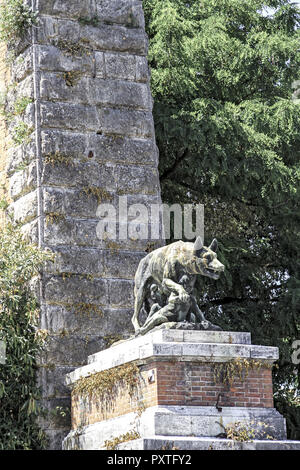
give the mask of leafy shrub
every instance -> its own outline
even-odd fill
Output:
[[[30,7],[24,4],[23,0],[2,0],[0,7],[0,40],[6,43],[10,43],[18,39],[22,38],[28,29],[33,25],[37,23],[37,13],[33,11]]]
[[[36,382],[37,363],[36,361],[37,355],[42,349],[44,332],[38,328],[39,320],[39,312],[37,302],[29,286],[29,281],[38,274],[39,268],[45,259],[50,257],[34,246],[27,244],[19,230],[9,225],[0,233],[0,339],[6,342],[6,363],[0,366],[0,450],[27,449],[37,449],[44,448],[46,442],[44,434],[37,424],[37,419],[42,411],[38,402],[40,398],[40,391]]]

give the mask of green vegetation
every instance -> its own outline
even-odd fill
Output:
[[[29,449],[39,449],[45,447],[45,436],[38,426],[36,421],[42,412],[38,402],[41,396],[36,383],[36,376],[37,368],[36,357],[41,350],[46,336],[45,331],[39,329],[39,316],[37,302],[29,288],[29,281],[37,274],[44,260],[49,259],[49,255],[42,253],[35,247],[25,242],[20,231],[9,225],[1,231],[0,238],[0,338],[6,342],[6,364],[0,366],[0,450]]]
[[[299,8],[287,0],[190,0],[143,0],[147,29],[150,40],[149,56],[157,142],[160,150],[160,174],[163,200],[167,203],[201,203],[205,205],[205,237],[208,242],[215,236],[220,240],[219,258],[226,266],[225,274],[217,283],[202,277],[199,281],[199,296],[206,293],[202,303],[202,308],[208,319],[227,330],[252,332],[253,343],[280,347],[279,369],[274,370],[276,404],[288,419],[289,438],[300,438],[299,404],[291,403],[287,391],[291,389],[299,396],[300,367],[291,362],[292,342],[300,338],[299,308],[300,302],[299,224],[300,140],[300,110],[298,102],[292,99],[293,85],[300,77],[299,20]]]
[[[26,124],[25,122],[21,121],[19,121],[14,127],[12,133],[12,139],[14,143],[14,144],[19,145],[29,143],[30,139],[30,137],[34,129]]]
[[[31,8],[24,4],[23,0],[2,0],[0,7],[0,41],[7,43],[13,44],[16,40],[24,38],[23,37],[30,27],[37,24],[37,13],[33,12]]]

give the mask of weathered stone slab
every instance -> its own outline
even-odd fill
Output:
[[[182,335],[182,339],[179,340],[185,342],[210,343],[216,343],[243,344],[251,345],[251,334],[246,332],[238,332],[216,331],[185,331],[165,330],[161,330],[161,337],[163,341],[173,341],[176,339],[172,339],[179,333],[183,334]]]
[[[159,177],[157,168],[155,167],[143,166],[145,167],[137,166],[133,166],[117,165],[116,169],[117,191],[122,194],[128,194],[132,193],[143,194],[157,194],[159,186]]]
[[[73,336],[65,335],[48,336],[44,352],[40,355],[40,365],[54,365],[79,367],[85,363],[87,355],[92,354],[96,351],[105,347],[106,343],[101,335],[86,335],[84,337],[80,335]]]
[[[64,273],[70,273],[82,275],[88,275],[92,272],[94,276],[99,277],[104,275],[106,269],[105,256],[105,252],[101,250],[89,247],[78,247],[74,246],[68,247],[59,247],[55,246],[53,247],[49,247],[54,254],[55,258],[55,262],[48,262],[46,268],[47,272],[55,274]]]
[[[14,220],[17,223],[21,223],[25,224],[33,219],[37,217],[37,208],[38,204],[37,195],[37,191],[33,191],[21,197],[10,205],[10,210],[14,211],[13,212]]]
[[[35,146],[34,139],[33,136],[28,144],[24,144],[8,148],[7,151],[6,172],[8,176],[10,176],[17,171],[19,171],[35,159]]]
[[[93,59],[91,55],[83,54],[82,56],[78,57],[71,56],[64,51],[53,45],[39,45],[38,48],[39,52],[38,56],[39,66],[41,70],[59,72],[71,72],[78,71],[82,74],[92,75],[94,71]]]
[[[111,279],[113,280],[108,280],[109,301],[111,307],[126,307],[130,308],[134,303],[134,293],[133,295],[134,284],[133,280]],[[122,262],[121,258],[119,262]]]
[[[37,186],[37,180],[36,165],[34,161],[26,168],[22,170],[16,171],[11,177],[9,181],[9,191],[10,197],[14,200],[34,190]]]
[[[84,104],[99,105],[99,104],[117,106],[123,106],[147,110],[152,109],[152,101],[149,88],[146,84],[140,83],[135,83],[119,80],[105,80],[98,78],[92,78],[79,76],[75,78],[73,83],[71,74],[44,73],[41,82],[41,99],[45,101],[71,101]]]
[[[158,152],[154,139],[117,137],[105,136],[104,135],[88,134],[88,147],[92,149],[96,159],[102,160],[106,160],[108,159],[113,162],[127,164],[133,163],[145,165],[157,164],[158,156]]]
[[[60,366],[48,364],[43,366],[39,367],[38,376],[38,386],[41,387],[42,395],[43,398],[49,398],[64,397],[69,398],[69,390],[64,381],[65,374],[69,373],[75,368],[68,366]]]
[[[63,0],[39,0],[39,10],[40,14],[44,15],[48,15],[61,17],[68,18],[72,18],[76,19],[80,17],[88,17],[92,15],[93,11],[91,7],[91,2],[87,2],[80,0],[73,0],[67,2]]]
[[[124,24],[130,27],[139,27],[144,28],[145,25],[141,2],[138,0],[96,0],[96,9],[97,15],[100,20],[109,22],[113,23],[117,23]]]
[[[55,162],[55,155],[54,158],[54,164],[50,163],[44,165],[42,176],[42,184],[49,185],[67,187],[74,187],[83,191],[82,196],[84,199],[89,193],[89,188],[97,188],[108,191],[114,191],[116,187],[114,172],[114,166],[111,164],[101,164],[95,161],[75,161],[70,159],[69,161],[66,155],[66,163]]]
[[[98,120],[99,126],[97,131],[106,134],[111,134],[124,135],[132,137],[148,138],[154,136],[154,127],[152,113],[150,112],[133,110],[105,108],[98,108]]]
[[[43,318],[43,327],[51,332],[49,333],[61,334],[64,332],[72,336],[98,335],[102,337],[104,342],[103,347],[107,348],[110,344],[110,336],[118,337],[121,333],[127,335],[131,334],[133,330],[130,324],[130,318],[132,314],[132,309],[103,307],[101,306],[99,311],[94,309],[94,306],[73,303],[69,305],[57,305],[45,304],[42,306]]]
[[[14,82],[18,82],[22,80],[30,74],[32,73],[33,69],[32,47],[30,46],[21,54],[19,56],[18,60],[13,62],[12,66],[11,67],[11,75],[12,79]]]
[[[219,423],[225,426],[236,421],[247,423],[259,432],[261,428],[260,422],[264,422],[275,439],[286,439],[285,419],[273,408],[266,409],[262,408],[252,408],[224,407],[220,413],[215,407],[183,406],[154,406],[145,410],[139,418],[134,412],[84,427],[80,430],[72,431],[64,441],[63,449],[74,449],[76,431],[76,443],[80,449],[90,450],[103,448],[105,440],[111,440],[133,429],[140,434],[141,438],[151,442],[163,439],[170,445],[174,439],[185,441],[188,449],[193,447],[193,442],[200,442],[209,439],[219,443],[226,442],[226,446],[235,444],[232,440],[216,439],[217,435],[225,431]],[[125,448],[134,448],[139,441],[130,441],[119,446],[118,449]],[[266,439],[253,442],[265,443]],[[147,447],[152,450],[158,447]],[[183,449],[178,446],[178,450]],[[266,442],[275,442],[271,440]],[[300,441],[298,445],[300,450]]]
[[[66,379],[68,383],[72,383],[82,376],[86,376],[92,371],[96,372],[138,359],[142,361],[157,360],[164,358],[170,358],[181,361],[198,360],[201,362],[224,362],[239,358],[251,358],[251,352],[253,347],[257,353],[256,357],[262,360],[274,362],[279,349],[271,347],[269,348],[262,346],[259,354],[258,352],[260,347],[245,343],[239,344],[221,342],[221,338],[222,332],[215,332],[219,334],[219,343],[214,343],[202,342],[208,332],[202,331],[193,331],[193,336],[194,342],[188,342],[188,335],[184,342],[179,342],[180,336],[176,330],[173,334],[173,331],[159,330],[141,337],[134,338],[116,345],[106,351],[102,351],[89,358],[88,365],[69,374]],[[226,331],[224,341],[229,340],[229,336]],[[198,333],[199,337],[199,342],[194,341]],[[242,337],[245,342],[251,339],[250,338]],[[171,342],[172,335],[176,341]],[[274,358],[270,358],[272,352]],[[166,342],[163,337],[167,338]]]
[[[123,251],[113,252],[106,250],[103,254],[104,256],[105,274],[107,277],[118,279],[118,278],[131,279],[133,280],[139,263],[141,259],[145,256],[145,252],[137,253],[139,252],[127,252]]]
[[[83,303],[99,305],[109,305],[108,290],[107,280],[101,279],[92,279],[77,275],[71,275],[73,276],[63,278],[63,276],[53,276],[48,279],[45,279],[44,286],[44,300],[50,303]]]
[[[109,25],[101,23],[96,27],[88,25],[83,26],[78,23],[71,20],[63,19],[58,19],[51,17],[41,17],[37,31],[37,39],[39,44],[57,44],[57,40],[62,39],[68,43],[80,43],[87,52],[94,50],[99,51],[114,51],[125,52],[130,51],[131,54],[136,54],[146,56],[148,45],[148,41],[144,31],[140,29],[131,28],[127,28],[123,26],[115,25]],[[79,56],[84,53],[78,52],[73,54]],[[61,45],[63,50],[63,43]]]
[[[88,217],[95,218],[97,209],[99,202],[97,196],[82,189],[77,190],[75,189],[47,187],[43,191],[44,209],[45,213],[57,213],[76,217],[81,216],[85,218]]]
[[[38,220],[36,219],[34,220],[23,225],[22,224],[21,230],[24,235],[25,239],[34,244],[38,244],[39,238],[38,224]]]
[[[117,79],[136,80],[136,57],[138,56],[133,55],[113,53],[105,53],[103,58],[103,53],[96,53],[96,72],[98,77],[103,69],[104,56],[105,58],[105,73],[107,78]]]
[[[63,103],[41,102],[41,125],[47,127],[80,130],[84,129],[98,131],[100,124],[98,118],[98,114],[95,107],[71,103]]]
[[[252,346],[251,351],[251,358],[255,359],[259,358],[263,355],[266,359],[277,360],[279,357],[278,348],[271,347],[265,346]]]
[[[46,129],[42,131],[42,149],[43,155],[59,152],[70,157],[77,158],[90,158],[98,161],[118,163],[150,165],[157,164],[158,154],[154,139],[149,139],[129,138],[118,136],[111,136],[99,135],[95,133],[83,133],[66,130],[50,129]]]
[[[172,436],[172,438],[168,439],[163,436],[158,436],[154,438],[145,438],[131,441],[118,445],[117,450],[157,450],[175,448],[181,450],[221,450],[225,451],[232,450],[259,450],[264,451],[269,450],[273,451],[280,450],[300,450],[300,441],[284,440],[254,440],[251,442],[245,442],[233,441],[229,439],[205,438],[190,437],[186,438]]]
[[[62,217],[52,221],[54,222],[49,221],[45,233],[45,242],[50,245],[64,245],[68,246],[72,245],[97,247],[103,249],[109,249],[115,252],[122,250],[126,250],[146,253],[151,240],[133,239],[120,240],[117,238],[116,241],[112,240],[104,240],[97,235],[97,227],[99,223],[99,219],[78,219],[66,217]],[[117,224],[117,236],[118,238],[118,226]],[[155,244],[158,240],[154,240]]]
[[[80,34],[80,40],[89,45],[95,50],[104,51],[116,51],[125,52],[130,51],[130,53],[146,56],[148,45],[148,40],[143,30],[130,28],[128,29],[120,26],[101,25],[96,28],[89,26],[81,27]]]

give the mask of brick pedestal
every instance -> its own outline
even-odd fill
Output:
[[[280,448],[286,436],[285,420],[273,407],[272,377],[271,373],[272,363],[279,357],[277,348],[251,345],[250,333],[213,332],[161,329],[143,337],[132,339],[90,356],[88,365],[80,368],[67,375],[67,383],[72,389],[72,430],[63,443],[63,449],[98,449],[107,447],[107,441],[133,438],[117,447],[128,449],[158,449],[178,441],[182,449],[208,448],[215,439],[222,446],[227,439],[221,439],[225,425],[236,422],[248,423],[255,429],[258,437],[262,421],[268,435],[273,436],[273,447]],[[236,366],[227,381],[224,373],[235,360]],[[107,384],[107,392],[103,384]]]

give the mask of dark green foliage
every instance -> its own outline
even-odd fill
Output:
[[[36,301],[28,287],[29,280],[38,273],[39,268],[46,256],[36,248],[29,245],[24,241],[20,232],[9,225],[2,231],[0,237],[0,339],[6,341],[6,363],[0,366],[0,450],[27,449],[36,449],[43,448],[45,444],[45,438],[36,421],[41,412],[38,402],[40,398],[40,392],[36,382],[37,365],[36,361],[37,355],[41,350],[43,342],[44,332],[38,328],[39,320],[39,315]]]
[[[205,237],[208,244],[214,236],[220,239],[219,259],[226,265],[226,274],[217,282],[201,279],[202,307],[208,319],[228,330],[251,331],[254,343],[280,347],[279,369],[274,372],[277,403],[293,417],[293,427],[289,427],[290,436],[300,439],[299,404],[290,401],[286,392],[289,387],[297,391],[299,384],[300,366],[291,363],[292,342],[300,337],[299,303],[300,297],[299,229],[300,131],[300,104],[292,98],[294,82],[300,79],[299,8],[288,1],[208,0],[144,0],[147,28],[150,39],[149,57],[152,75],[151,84],[155,102],[154,113],[157,140],[160,152],[160,173],[164,203],[201,203],[205,205]]]

